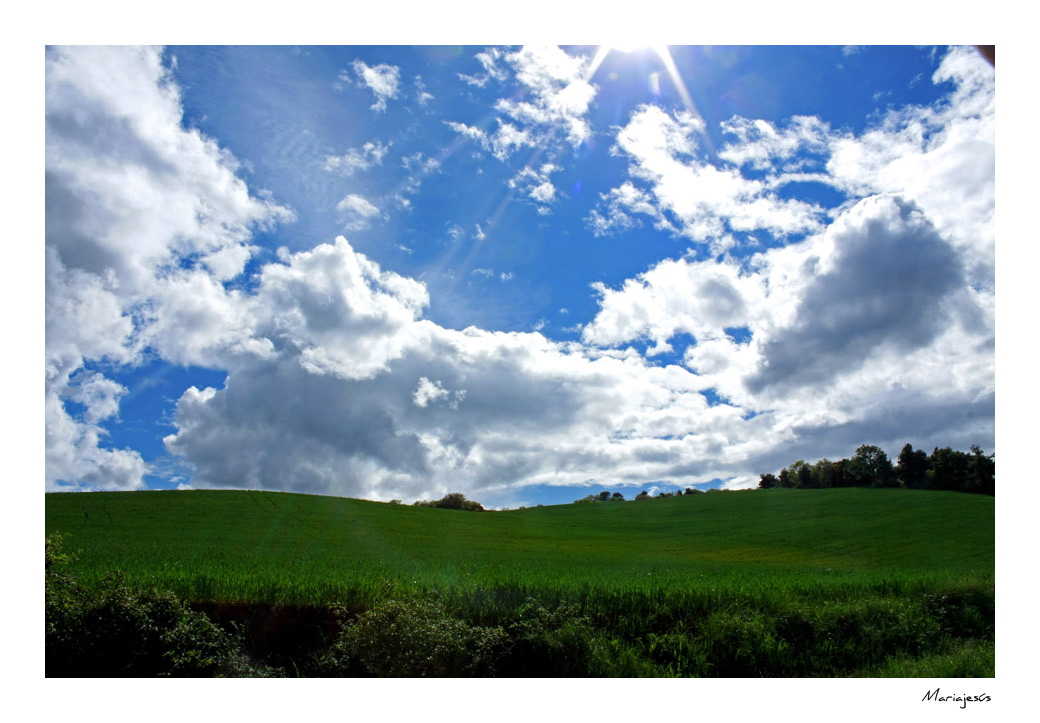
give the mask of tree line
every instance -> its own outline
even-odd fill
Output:
[[[768,473],[760,475],[759,489],[783,488],[892,487],[954,491],[995,495],[995,469],[994,454],[986,455],[978,445],[972,445],[970,452],[957,451],[949,447],[934,448],[931,455],[906,443],[894,465],[882,449],[873,445],[860,445],[852,458],[833,461],[824,458],[812,464],[799,460],[781,470],[778,475]]]

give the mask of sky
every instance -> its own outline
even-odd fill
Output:
[[[493,509],[564,503],[604,490],[634,494],[697,487],[745,488],[794,461],[849,457],[860,444],[877,444],[894,460],[903,446],[995,450],[995,70],[971,46],[406,46],[108,47],[89,45],[45,50],[45,206],[46,490],[210,488],[267,489],[409,502],[459,491]]]

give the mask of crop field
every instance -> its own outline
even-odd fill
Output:
[[[116,569],[129,587],[169,590],[192,605],[334,609],[356,631],[366,615],[390,614],[392,604],[436,605],[437,614],[473,629],[514,631],[537,610],[548,639],[568,629],[584,652],[585,674],[632,675],[993,675],[994,497],[895,488],[724,492],[625,502],[598,502],[495,512],[468,512],[273,492],[219,491],[47,494],[46,534],[60,536],[83,586],[99,586]]]

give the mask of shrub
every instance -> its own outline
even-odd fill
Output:
[[[336,676],[416,677],[474,677],[495,675],[495,661],[505,647],[507,636],[501,627],[476,627],[450,616],[438,600],[416,599],[392,599],[366,612],[347,624],[329,649],[320,656],[317,665],[319,675]]]
[[[46,539],[45,632],[45,670],[48,677],[88,676],[93,677],[131,676],[219,676],[262,675],[277,671],[254,668],[239,651],[236,640],[202,613],[192,610],[169,591],[131,589],[118,572],[111,574],[96,588],[88,589],[79,584],[72,571],[72,558],[62,550],[62,538],[54,537]]]
[[[433,501],[416,501],[412,506],[471,511],[484,511],[483,507],[480,503],[473,500],[469,500],[461,493],[456,492],[447,494],[443,498]]]
[[[519,609],[519,619],[508,629],[511,645],[499,664],[500,674],[507,677],[573,677],[602,675],[604,671],[605,651],[601,641],[595,636],[591,621],[574,606],[564,603],[551,610],[533,598],[529,598]]]

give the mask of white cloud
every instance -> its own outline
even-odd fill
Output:
[[[400,90],[400,71],[398,67],[387,64],[379,64],[371,67],[361,60],[355,60],[352,64],[353,71],[360,85],[368,88],[376,95],[376,102],[370,107],[377,112],[385,112],[388,100],[397,98]],[[350,81],[349,75],[344,70],[339,76],[341,80]]]
[[[437,381],[432,382],[425,377],[421,377],[412,398],[414,404],[418,407],[425,408],[431,402],[448,396],[449,392]]]
[[[858,137],[847,135],[832,139],[827,168],[831,183],[852,194],[895,193],[918,205],[945,236],[964,252],[971,284],[993,289],[995,238],[995,97],[993,68],[971,48],[953,48],[945,55],[933,77],[933,82],[955,84],[948,99],[932,107],[913,107],[890,111],[878,126]]]
[[[383,144],[378,141],[370,141],[357,148],[348,149],[342,156],[327,156],[323,168],[328,171],[335,171],[345,176],[349,176],[360,170],[366,170],[375,165],[381,165],[383,159],[392,144]]]
[[[507,55],[506,59],[514,68],[517,80],[530,92],[530,100],[500,99],[496,105],[497,109],[520,123],[554,132],[557,128],[562,129],[567,141],[575,148],[591,136],[589,124],[584,117],[597,91],[583,76],[587,59],[568,55],[559,47],[524,47],[519,51]]]
[[[248,346],[248,331],[223,323],[195,328],[198,317],[183,313],[181,290],[208,285],[217,292],[205,298],[217,308],[200,310],[206,319],[224,314],[229,302],[221,283],[239,275],[253,251],[248,242],[254,230],[293,218],[290,210],[252,195],[236,175],[237,161],[210,138],[183,127],[179,91],[164,68],[159,48],[85,47],[47,49],[46,57],[46,242],[47,486],[52,489],[60,480],[102,488],[141,487],[146,468],[137,451],[104,449],[106,433],[99,423],[114,416],[119,394],[110,393],[119,385],[94,376],[89,389],[109,391],[100,397],[68,383],[86,361],[134,362],[147,347],[161,348],[168,358],[200,363],[221,347]],[[85,413],[73,416],[64,405],[76,395],[91,402]]]
[[[483,73],[479,75],[471,75],[459,74],[460,79],[471,85],[481,88],[485,87],[491,80],[502,81],[506,79],[507,73],[505,69],[500,66],[499,62],[503,56],[503,52],[496,48],[489,48],[476,54],[475,58],[479,61],[483,69]]]
[[[534,201],[540,213],[548,213],[548,207],[556,198],[556,189],[549,176],[560,169],[554,163],[545,163],[536,168],[526,166],[509,181],[509,187],[518,190],[526,196]]]
[[[460,122],[452,121],[445,121],[445,124],[458,134],[475,141],[485,149],[490,148],[490,142],[486,132],[482,129],[474,126],[470,126]]]
[[[476,56],[486,71],[480,76],[460,76],[466,83],[483,88],[493,79],[502,82],[508,81],[510,69],[519,92],[499,99],[494,107],[500,113],[494,131],[455,121],[447,121],[448,126],[461,136],[472,140],[499,160],[505,162],[520,149],[533,147],[553,159],[579,146],[591,137],[591,128],[586,117],[597,90],[584,76],[589,59],[568,54],[558,47],[527,47],[508,53],[494,48],[488,49]],[[526,194],[536,201],[539,213],[548,214],[548,205],[556,194],[552,185],[543,180],[537,188],[528,189]]]
[[[264,267],[256,295],[251,300],[254,334],[269,340],[276,355],[296,355],[301,366],[312,373],[333,375],[346,379],[364,379],[378,373],[413,346],[422,343],[425,331],[413,325],[430,299],[422,283],[385,271],[365,257],[355,253],[345,238],[338,237],[335,244],[323,244],[311,250],[294,254],[287,264],[272,264]]]
[[[804,152],[824,153],[827,149],[831,136],[830,127],[814,116],[795,116],[785,126],[778,129],[775,125],[763,120],[751,120],[736,116],[720,125],[724,132],[737,138],[737,143],[728,144],[719,151],[719,157],[738,166],[746,164],[757,170],[772,170],[776,164],[789,162],[798,154],[797,166],[784,170],[797,171],[805,163]]]
[[[415,76],[414,81],[416,92],[416,100],[420,106],[425,106],[429,101],[434,99],[433,95],[427,91],[425,85],[420,76]]]
[[[821,228],[820,217],[822,209],[799,200],[779,198],[765,181],[745,178],[736,168],[721,168],[700,159],[699,140],[704,122],[686,110],[670,114],[653,105],[643,105],[633,113],[627,125],[618,131],[615,152],[630,158],[630,174],[646,187],[628,182],[602,196],[604,211],[597,209],[589,218],[590,227],[597,235],[616,230],[624,230],[635,225],[632,213],[650,214],[658,228],[672,229],[696,241],[706,242],[724,237],[728,231],[766,230],[781,237],[815,231]]]
[[[368,226],[371,220],[381,216],[380,210],[365,198],[357,194],[349,194],[338,202],[336,208],[342,213],[345,220],[344,229],[349,230],[359,230]]]
[[[104,422],[116,419],[124,387],[83,366],[86,360],[132,363],[145,348],[180,364],[208,364],[229,371],[223,388],[187,389],[180,397],[167,449],[194,470],[191,487],[264,487],[382,499],[414,499],[459,490],[489,505],[533,484],[695,484],[722,477],[731,486],[755,484],[758,474],[811,455],[847,456],[859,442],[969,445],[993,437],[993,295],[985,271],[991,231],[991,106],[983,72],[954,51],[935,78],[952,78],[951,103],[895,114],[860,138],[830,134],[813,121],[764,126],[735,119],[729,165],[717,168],[700,159],[698,120],[644,106],[618,134],[618,151],[630,159],[631,178],[608,193],[597,213],[605,230],[644,219],[699,240],[749,227],[808,236],[742,262],[728,257],[667,259],[613,289],[599,284],[600,310],[577,342],[555,342],[541,334],[445,328],[422,317],[431,300],[423,283],[385,270],[342,238],[304,251],[281,250],[247,291],[225,287],[251,257],[250,235],[256,227],[290,217],[286,210],[253,196],[235,175],[233,159],[212,141],[183,129],[176,89],[162,70],[159,51],[76,49],[47,52],[47,480],[113,489],[139,488],[148,470],[138,452],[105,448]],[[582,86],[566,94],[577,65],[556,53],[502,55],[486,53],[487,81],[508,64],[531,94],[485,143],[504,152],[546,131],[536,113],[552,111],[568,145],[584,114]],[[816,211],[778,200],[772,183],[804,170],[791,164],[808,148],[845,188],[866,198],[839,210],[827,229]],[[555,162],[526,166],[513,177],[517,191],[547,209]],[[382,212],[364,197],[351,193],[338,206],[349,223],[371,222]],[[913,184],[915,174],[955,174],[946,191]],[[765,180],[747,181],[736,164],[765,171]],[[423,169],[430,159],[414,157],[405,167]],[[870,183],[852,188],[857,166]],[[912,124],[926,122],[930,132],[916,137]]]
[[[261,486],[383,499],[427,497],[456,489],[490,502],[518,484],[643,484],[652,480],[684,486],[723,477],[733,485],[755,482],[759,471],[779,468],[811,438],[826,455],[845,456],[861,441],[853,433],[903,435],[908,417],[930,436],[914,443],[965,439],[979,431],[952,411],[984,417],[991,395],[992,364],[974,350],[988,331],[968,332],[951,316],[944,332],[930,316],[920,344],[907,344],[911,328],[924,322],[907,320],[887,337],[876,337],[862,364],[841,345],[807,349],[832,366],[831,383],[810,389],[780,382],[753,393],[744,383],[762,371],[763,359],[780,359],[769,341],[795,340],[813,315],[824,321],[827,306],[796,302],[825,297],[857,267],[857,250],[874,232],[869,225],[884,223],[897,235],[930,233],[890,198],[857,207],[831,234],[762,254],[750,272],[727,260],[665,262],[617,292],[603,291],[603,313],[586,332],[586,344],[554,342],[539,334],[446,329],[421,318],[427,299],[423,285],[385,272],[343,241],[292,256],[288,264],[266,267],[256,295],[257,331],[273,341],[275,356],[242,358],[223,389],[188,390],[177,406],[177,432],[166,440],[169,449],[196,467],[195,486]],[[598,348],[595,343],[622,339],[622,329],[661,340],[673,329],[701,334],[687,355],[694,370],[675,366],[654,366],[633,350]],[[918,290],[913,304],[956,297],[943,283]],[[897,242],[878,248],[877,270],[889,267]],[[747,324],[750,340],[734,341],[729,324]],[[657,308],[671,304],[682,323],[669,325]],[[730,402],[711,406],[702,393],[711,388]],[[919,259],[941,259],[943,254],[930,252]]]

